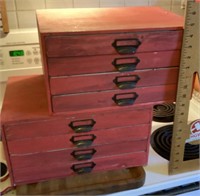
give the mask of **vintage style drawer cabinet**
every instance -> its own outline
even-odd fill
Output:
[[[10,79],[7,86],[2,112],[2,118],[3,130],[2,135],[5,147],[10,170],[10,176],[14,185],[38,182],[54,178],[59,178],[71,175],[75,175],[92,171],[102,171],[145,165],[148,159],[149,137],[151,128],[152,110],[152,106],[136,107],[127,107],[120,110],[116,109],[107,109],[97,110],[73,112],[63,115],[49,116],[45,85],[43,76],[30,76],[18,77]]]
[[[127,8],[109,8],[89,9],[39,10],[37,12],[37,18],[40,41],[42,49],[44,70],[51,113],[60,113],[94,108],[113,107],[151,103],[162,101],[174,101],[175,99],[178,70],[182,40],[182,17],[166,11],[158,7],[131,7]]]
[[[13,184],[23,184],[37,182],[54,178],[58,178],[90,172],[112,170],[146,165],[148,160],[149,144],[152,116],[152,106],[157,103],[175,101],[179,67],[180,53],[182,41],[183,21],[181,17],[157,7],[129,7],[125,8],[104,8],[45,10],[37,10],[38,29],[43,60],[44,75],[17,77],[9,80],[2,109],[3,138]]]

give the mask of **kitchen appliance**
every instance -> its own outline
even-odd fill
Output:
[[[17,30],[11,30],[10,33],[6,34],[1,33],[1,40],[0,45],[1,49],[0,54],[0,73],[1,75],[0,82],[5,82],[9,76],[16,75],[29,74],[33,74],[37,72],[41,72],[41,67],[40,46],[39,48],[37,29],[19,29]]]
[[[31,28],[33,29],[18,29],[12,30],[7,34],[0,32],[0,40],[1,38],[0,46],[0,90],[0,107],[2,102],[2,101],[5,89],[5,85],[8,78],[8,77],[22,75],[29,75],[42,73],[41,62],[40,49],[39,45],[37,29],[35,28]]]

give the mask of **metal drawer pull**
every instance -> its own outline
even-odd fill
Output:
[[[138,94],[134,92],[132,93],[127,93],[119,94],[115,94],[112,99],[113,99],[113,100],[118,106],[122,106],[133,105],[138,96]]]
[[[96,152],[96,150],[94,149],[86,149],[82,150],[76,150],[71,153],[71,154],[75,159],[80,160],[87,160],[92,158],[92,157]]]
[[[135,87],[137,83],[140,79],[141,78],[137,75],[131,75],[129,76],[117,76],[113,81],[119,89],[130,89],[135,88]],[[129,80],[123,80],[127,78]]]
[[[92,119],[86,119],[84,120],[72,121],[69,125],[76,133],[80,133],[87,132],[91,131],[93,127],[96,123],[97,122]]]
[[[135,53],[137,49],[141,43],[137,38],[132,38],[134,39],[118,39],[114,41],[112,45],[116,50],[119,54],[131,54]]]
[[[111,63],[114,65],[115,69],[119,71],[120,72],[133,71],[135,70],[137,66],[140,61],[141,60],[137,57],[129,57],[127,58],[119,58],[113,59],[115,60]],[[118,63],[119,61],[123,61],[125,63]]]
[[[88,135],[72,136],[72,138],[70,140],[72,143],[78,147],[86,147],[92,145],[93,142],[96,138],[96,136],[92,134],[88,134]]]
[[[72,165],[71,169],[78,174],[82,174],[91,172],[92,170],[96,165],[94,162],[88,162],[90,163],[86,163],[76,164]]]

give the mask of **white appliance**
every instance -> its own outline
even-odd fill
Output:
[[[9,76],[16,75],[21,75],[27,73],[33,74],[36,72],[41,71],[41,60],[39,43],[38,38],[38,33],[36,28],[32,28],[34,29],[25,29],[21,30],[19,29],[15,30],[11,30],[11,32],[7,34],[1,34],[1,38],[0,47],[1,47],[0,54],[0,69],[1,77],[0,82],[6,81]]]
[[[0,90],[0,107],[1,105],[5,89],[6,82],[8,78],[12,76],[27,75],[37,74],[42,73],[42,67],[40,51],[39,43],[38,38],[38,33],[36,28],[31,28],[33,29],[21,29],[11,30],[8,34],[0,33]]]

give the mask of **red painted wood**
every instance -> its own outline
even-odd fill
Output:
[[[12,78],[8,80],[5,94],[2,107],[1,117],[1,121],[3,125],[10,122],[15,121],[13,122],[25,121],[28,119],[34,120],[35,119],[40,119],[40,120],[49,116],[47,99],[45,85],[44,80],[44,76],[40,75],[36,75],[38,76],[32,76],[12,77]]]
[[[45,71],[51,76],[64,76],[95,73],[108,72],[115,72],[117,71],[113,65],[112,63],[116,58],[120,58],[119,55],[101,55],[99,56],[91,56],[79,57],[73,58],[75,57],[59,58],[48,58],[47,61],[48,61],[46,66],[49,68]],[[179,66],[180,62],[180,50],[175,50],[171,51],[161,51],[146,53],[139,53],[132,55],[126,56],[128,55],[123,55],[122,59],[123,58],[127,58],[128,59],[118,60],[117,64],[118,63],[130,63],[134,62],[132,58],[130,57],[135,57],[139,59],[141,61],[136,65],[136,70],[142,69],[157,68],[177,66]]]
[[[46,54],[44,55],[43,51],[46,51],[45,44],[45,39],[42,39],[41,35],[40,37],[40,34],[38,34],[39,36],[39,42],[41,54],[41,58],[42,56],[41,60],[43,67],[42,65],[44,78],[45,79],[44,81],[45,85],[47,98],[47,102],[48,106],[49,114],[52,114],[51,96],[50,95],[49,82],[48,73],[47,75],[48,71],[48,68],[46,64],[47,60],[47,58]]]
[[[35,138],[26,139],[20,140],[8,141],[8,146],[9,152],[11,155],[36,153],[46,152],[56,150],[65,150],[70,149],[70,151],[73,149],[78,149],[75,144],[74,144],[69,140],[74,136],[78,136],[78,139],[81,140],[85,138],[84,135],[92,134],[96,137],[92,144],[90,148],[96,147],[100,145],[105,145],[118,143],[123,142],[125,143],[129,141],[138,140],[145,140],[149,137],[151,129],[151,124],[143,124],[141,125],[129,126],[123,127],[119,127],[107,129],[105,129],[97,131],[91,131],[87,133],[75,134],[77,135],[71,134],[59,135],[43,137],[39,136]]]
[[[93,127],[92,131],[96,132],[103,129],[107,129],[126,126],[131,126],[131,125],[147,123],[147,124],[151,123],[152,116],[152,112],[151,107],[147,109],[148,108],[133,109],[130,107],[128,108],[120,108],[116,111],[111,110],[94,112],[79,114],[69,117],[51,118],[51,117],[44,119],[32,121],[31,119],[26,122],[20,123],[17,122],[4,126],[4,130],[6,134],[6,140],[10,141],[28,138],[34,138],[40,136],[40,137],[51,136],[55,136],[65,134],[71,134],[75,132],[69,126],[70,122],[79,121],[87,119],[92,119],[97,123]]]
[[[29,156],[24,156],[20,157],[18,156],[12,157],[14,179],[15,185],[24,184],[38,182],[49,179],[54,178],[59,178],[72,175],[77,175],[71,168],[72,164],[69,165],[67,157],[64,151],[56,151],[58,152],[45,153],[41,154],[37,154]],[[92,159],[96,165],[91,172],[110,170],[120,169],[129,167],[147,165],[147,152],[136,152],[134,153],[129,153],[121,155],[115,156],[111,156],[102,158]],[[77,160],[74,164],[91,162],[89,161],[79,162]],[[21,164],[23,164],[26,163],[26,167],[22,168],[19,168]]]
[[[26,77],[21,77],[10,79],[8,83],[8,87],[3,105],[2,118],[3,116],[3,135],[5,135],[5,150],[8,158],[10,175],[14,185],[22,183],[35,182],[45,179],[63,177],[67,175],[74,175],[74,173],[67,173],[60,171],[67,167],[63,164],[61,170],[58,166],[63,157],[58,160],[56,147],[61,148],[56,145],[65,144],[63,134],[68,130],[67,134],[73,131],[67,125],[73,120],[83,120],[86,118],[94,118],[97,123],[96,123],[92,132],[98,135],[102,135],[101,140],[96,140],[100,145],[107,140],[107,144],[105,146],[113,142],[114,149],[115,149],[119,140],[124,137],[126,139],[132,138],[136,141],[142,138],[145,140],[144,144],[135,146],[135,150],[139,147],[145,148],[148,147],[149,136],[151,117],[152,113],[151,106],[137,107],[130,107],[114,109],[110,108],[102,110],[95,110],[72,113],[67,113],[64,115],[50,116],[43,111],[45,111],[43,105],[46,97],[44,91],[43,76],[24,76]],[[102,162],[96,161],[101,164],[97,167],[97,171],[117,169],[121,168],[120,164],[123,160],[123,166],[129,165],[129,166],[146,164],[148,151],[147,148],[145,153],[142,157],[134,155],[135,160],[131,160],[128,164],[124,158],[127,154],[121,156],[114,156],[111,161],[116,160],[111,164],[104,165],[110,157],[108,155]],[[23,165],[23,159],[24,155],[20,154],[13,156],[13,152],[19,152],[26,153],[26,156],[31,155],[28,159],[30,164],[28,168],[18,169],[18,166]],[[38,171],[38,167],[32,168],[31,163],[35,167],[36,161],[31,157],[36,155],[40,157],[35,158],[44,165],[48,165],[48,171],[44,168]],[[31,147],[41,149],[41,151],[50,149],[47,154],[52,156],[49,157],[41,156],[36,152],[31,152]],[[20,162],[16,166],[13,162],[13,157],[16,157]],[[52,176],[52,171],[57,169],[61,172],[58,176],[55,172]],[[124,128],[125,124],[129,126],[135,125],[129,129]],[[52,164],[44,159],[53,159],[53,164]],[[141,130],[136,132],[134,127],[140,127]],[[150,125],[137,125],[145,122]],[[41,100],[35,100],[35,94],[37,98],[41,98]],[[129,150],[127,149],[119,148],[121,149],[114,152],[122,150]],[[127,138],[123,135],[126,133],[128,136]],[[109,130],[113,134],[108,134]],[[30,138],[29,143],[26,138]],[[129,155],[127,159],[132,158]],[[20,151],[24,148],[24,152]],[[114,145],[114,140],[117,142]],[[66,153],[61,156],[66,156]],[[71,172],[71,169],[67,170]],[[27,180],[21,180],[27,178]]]
[[[152,7],[143,7],[109,8],[94,8],[90,9],[86,8],[76,9],[66,9],[42,10],[38,10],[37,13],[38,27],[40,32],[45,33],[65,33],[71,34],[86,33],[90,33],[99,32],[97,33],[106,32],[121,32],[136,31],[140,30],[144,31],[148,30],[169,29],[171,30],[182,29],[184,22],[183,17],[177,15],[173,13],[158,7]]]
[[[73,93],[90,92],[97,91],[112,90],[116,90],[120,88],[112,81],[116,79],[117,76],[117,80],[118,82],[125,81],[136,81],[137,77],[139,77],[139,81],[136,83],[135,87],[151,86],[162,85],[172,84],[176,84],[178,80],[178,74],[179,70],[176,66],[176,68],[171,68],[151,70],[141,70],[133,72],[123,73],[112,73],[96,74],[72,76],[60,77],[54,77],[50,78],[50,84],[51,94],[54,95]]]
[[[46,42],[46,49],[45,53],[46,53],[48,57],[64,57],[81,56],[102,55],[115,54],[119,54],[116,50],[112,45],[115,40],[122,39],[130,39],[137,38],[141,43],[138,48],[136,54],[137,56],[137,52],[154,52],[170,50],[176,50],[181,49],[182,41],[182,36],[183,32],[180,30],[178,31],[159,31],[136,33],[128,33],[110,34],[98,35],[100,34],[92,35],[66,36],[53,36],[45,38]],[[133,43],[130,41],[126,41],[128,42],[122,45],[130,45]],[[118,57],[123,56],[122,54]]]
[[[146,87],[136,88],[132,90],[118,90],[112,91],[98,92],[88,93],[76,94],[68,95],[52,96],[53,111],[56,112],[66,112],[78,110],[90,109],[95,107],[96,108],[111,107],[111,106],[120,108],[124,108],[121,106],[117,106],[115,102],[112,99],[114,95],[124,93],[137,93],[138,97],[135,101],[134,105],[140,104],[143,103],[156,104],[156,102],[163,101],[167,102],[168,101],[175,101],[176,95],[176,85],[161,85],[163,86]],[[122,97],[125,98],[129,98],[133,96],[131,94],[130,96]]]
[[[40,121],[42,123],[46,124],[50,123],[51,126],[56,121],[60,121],[58,118],[63,118],[61,121],[65,119],[65,118],[72,119],[80,119],[90,118],[96,116],[103,115],[107,113],[111,113],[107,115],[116,114],[119,115],[119,108],[106,108],[98,109],[94,108],[90,110],[78,111],[73,111],[62,114],[57,115],[56,117],[49,115],[47,99],[45,87],[44,82],[44,78],[41,74],[36,76],[27,76],[13,77],[9,79],[7,85],[3,103],[2,107],[1,118],[2,125],[5,126],[8,124],[11,125],[11,124],[21,126],[20,122],[27,123]],[[151,106],[135,107],[136,106],[127,108],[129,110],[135,110],[139,109],[139,113],[143,109],[151,110]],[[48,129],[54,131],[56,125],[60,127],[57,122],[52,129],[48,127]],[[22,131],[20,132],[26,135],[26,131]],[[40,130],[44,129],[44,126],[38,129]],[[34,127],[34,124],[29,125]],[[132,115],[135,113],[129,113]],[[107,124],[108,122],[111,120],[107,120]],[[99,117],[96,118],[99,119]],[[52,121],[52,123],[49,122]]]
[[[122,143],[108,144],[99,145],[86,148],[66,149],[54,150],[47,152],[44,151],[36,154],[40,157],[42,158],[43,154],[45,157],[44,153],[52,153],[48,155],[50,156],[54,156],[56,150],[56,152],[62,151],[63,154],[65,154],[65,160],[67,160],[66,165],[73,164],[73,163],[84,162],[88,160],[84,160],[80,161],[75,158],[71,155],[71,153],[80,150],[94,150],[96,151],[90,160],[98,158],[102,158],[106,157],[119,155],[129,153],[138,152],[142,152],[147,151],[147,140],[140,140],[136,141],[127,141]],[[28,152],[30,153],[24,154],[11,154],[12,164],[17,166],[17,169],[22,169],[27,167],[32,164],[30,163],[33,162],[34,164],[34,158],[32,161],[32,154],[33,156],[37,153]]]

